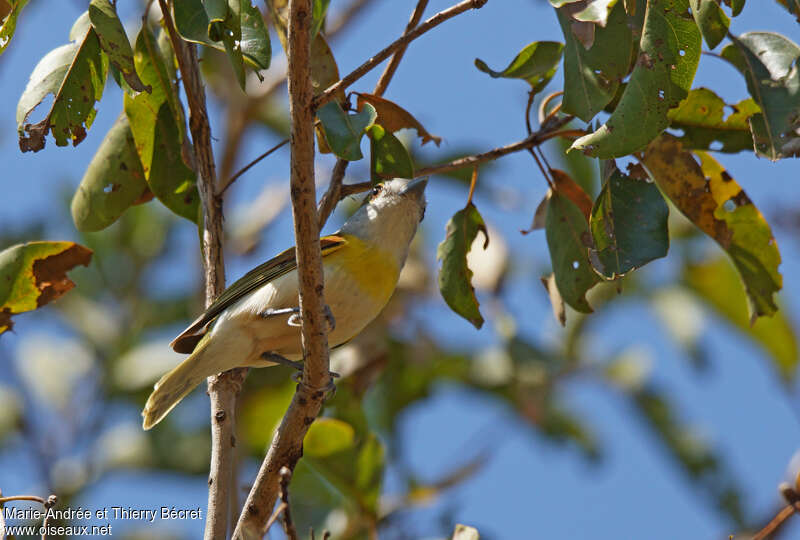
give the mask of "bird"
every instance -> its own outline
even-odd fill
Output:
[[[143,427],[146,431],[159,423],[184,397],[209,376],[238,367],[266,367],[285,363],[302,370],[302,350],[298,301],[298,280],[296,254],[293,246],[253,269],[231,285],[193,322],[170,345],[173,351],[190,355],[157,382],[143,409]],[[357,335],[379,314],[394,292],[412,240],[425,213],[426,201],[424,193],[428,178],[396,179],[376,184],[359,209],[334,234],[320,238],[324,279],[324,291],[329,328],[328,341],[331,348],[342,345]]]

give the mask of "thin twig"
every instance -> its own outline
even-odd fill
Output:
[[[341,194],[342,188],[342,184],[349,161],[341,159],[337,159],[336,163],[333,169],[330,182],[327,190],[321,199],[318,207],[319,223],[320,230],[324,226],[327,220],[339,201],[343,198]]]
[[[374,94],[380,96],[384,94],[406,51],[408,44],[398,49],[394,54],[384,70],[375,88]],[[408,35],[418,25],[427,6],[429,0],[418,0],[417,5],[411,16],[403,35]]]
[[[301,333],[304,352],[303,378],[276,432],[247,499],[233,535],[235,539],[261,538],[278,494],[281,467],[293,468],[302,455],[302,442],[309,427],[320,411],[328,389],[331,385],[329,365],[322,264],[319,239],[319,225],[315,199],[314,166],[314,120],[312,108],[313,90],[310,75],[310,29],[312,20],[311,0],[289,0],[288,45],[288,81],[291,121],[291,195],[295,230],[299,289],[299,301],[302,323]]]
[[[776,531],[787,519],[798,511],[795,506],[789,505],[783,507],[770,522],[753,536],[752,536],[751,540],[764,540]]]
[[[282,522],[285,534],[289,540],[298,540],[298,536],[292,517],[289,499],[289,483],[291,482],[292,472],[289,468],[284,466],[280,471],[280,494],[281,504],[284,508],[282,515]]]
[[[553,138],[561,136],[566,132],[556,131],[556,130],[571,121],[574,117],[569,116],[555,120],[545,129],[535,132],[524,140],[502,147],[496,148],[487,152],[457,159],[449,162],[420,169],[415,172],[415,177],[434,175],[473,166],[494,160],[506,155],[531,148]],[[574,130],[569,130],[570,134]]]
[[[433,28],[453,17],[471,9],[478,9],[484,6],[488,0],[464,0],[458,4],[438,13],[427,20],[410,32],[405,34],[379,52],[343,78],[329,87],[321,94],[314,99],[313,104],[314,110],[332,100],[338,92],[344,90],[401,48],[407,47],[409,43]]]
[[[287,138],[282,141],[265,152],[253,160],[230,177],[218,191],[218,196],[220,196],[241,176],[258,163],[291,141]]]
[[[196,49],[194,45],[184,42],[175,30],[167,0],[159,0],[166,28],[178,61],[190,114],[189,122],[198,177],[197,186],[203,208],[202,245],[205,280],[205,303],[208,307],[224,290],[225,278],[222,243],[222,222],[221,197],[216,196],[216,174],[205,94],[201,79]],[[235,419],[236,401],[247,373],[247,369],[237,369],[208,378],[208,392],[211,404],[211,431],[212,439],[207,517],[204,536],[206,540],[226,537],[229,514],[230,495],[234,482],[232,473],[235,453]]]

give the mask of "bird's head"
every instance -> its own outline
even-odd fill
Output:
[[[365,240],[374,242],[401,255],[403,259],[418,225],[424,215],[426,204],[424,192],[427,182],[427,177],[412,180],[402,179],[388,180],[374,187],[359,210],[342,226],[342,232],[355,235]]]

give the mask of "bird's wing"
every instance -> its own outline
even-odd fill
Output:
[[[226,309],[253,291],[297,268],[296,254],[294,246],[253,269],[231,285],[208,307],[206,311],[179,335],[173,341],[170,345],[174,351],[181,353],[191,353],[206,331],[211,322]],[[323,257],[343,247],[347,242],[342,236],[324,236],[320,240]]]

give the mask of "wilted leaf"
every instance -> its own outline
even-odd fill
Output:
[[[375,109],[370,104],[365,105],[361,111],[355,114],[348,115],[337,102],[333,101],[326,104],[317,111],[317,115],[324,129],[325,140],[331,149],[338,157],[350,161],[356,161],[361,159],[363,155],[360,149],[360,142],[367,128],[373,125],[377,116]]]
[[[92,159],[74,196],[71,205],[73,220],[79,231],[98,231],[115,222],[124,211],[148,192],[148,187],[127,118],[123,112],[119,117],[106,136]]]
[[[564,301],[579,312],[590,313],[592,309],[586,300],[585,293],[601,280],[592,269],[587,257],[591,237],[585,214],[564,195],[556,191],[550,197],[546,219],[546,236],[557,286]]]
[[[548,294],[551,305],[554,318],[558,321],[561,326],[565,326],[566,320],[566,316],[565,305],[555,281],[555,273],[550,273],[550,274],[541,278],[541,282]]]
[[[145,177],[151,190],[164,205],[175,213],[192,221],[198,221],[199,199],[195,182],[197,177],[184,161],[182,152],[185,130],[182,109],[154,37],[148,28],[144,26],[137,37],[134,56],[136,69],[142,81],[153,89],[150,93],[143,92],[133,96],[125,94],[124,98],[125,110]]]
[[[733,266],[722,257],[712,261],[698,265],[687,265],[683,271],[683,280],[694,292],[720,315],[758,343],[769,355],[776,369],[784,379],[792,380],[795,375],[800,355],[796,336],[791,322],[782,309],[769,318],[760,318],[752,324],[745,314],[747,301],[744,290]]]
[[[570,149],[579,149],[592,156],[606,158],[625,156],[643,148],[668,126],[667,111],[686,97],[695,73],[700,56],[701,40],[699,29],[688,11],[688,0],[652,0],[648,3],[636,66],[618,104],[608,121],[593,133],[577,139]]]
[[[399,178],[414,178],[414,166],[408,151],[400,140],[380,125],[375,124],[367,129],[371,144],[371,176],[374,184],[384,179]]]
[[[684,214],[704,232],[718,242],[731,258],[740,273],[748,294],[751,322],[761,315],[772,315],[777,309],[772,295],[782,288],[782,278],[778,271],[781,258],[769,225],[738,184],[719,163],[706,153],[698,152],[702,165],[698,165],[691,153],[683,150],[679,141],[668,135],[664,135],[652,142],[645,152],[643,162],[661,189]]]
[[[693,16],[709,48],[713,49],[723,40],[727,33],[730,22],[730,20],[724,12],[720,4],[715,0],[690,0],[690,4]]]
[[[149,91],[149,87],[145,87],[139,78],[135,70],[133,56],[133,51],[123,26],[117,15],[115,5],[109,0],[91,0],[88,11],[92,27],[97,35],[101,47],[108,57],[110,61],[121,73],[130,88],[138,92]]]
[[[475,67],[495,78],[514,78],[526,80],[532,87],[531,91],[535,93],[541,91],[554,75],[561,57],[564,45],[558,42],[546,41],[532,43],[526,46],[503,71],[498,72],[491,69],[480,59],[475,59]]]
[[[86,132],[93,122],[96,112],[93,105],[102,97],[108,70],[108,59],[102,52],[97,34],[88,24],[88,14],[84,13],[76,22],[70,36],[73,42],[50,51],[36,66],[18,103],[16,117],[20,148],[24,152],[44,149],[46,133],[51,132],[58,146],[66,146],[70,141],[77,146],[86,136]],[[53,104],[44,119],[33,125],[25,123],[31,113],[51,92],[54,96]]]
[[[663,198],[655,184],[627,176],[614,167],[615,171],[607,180],[593,207],[590,226],[596,251],[590,259],[595,269],[606,279],[615,279],[655,259],[666,256],[669,246],[667,223],[669,210]]]
[[[18,16],[29,0],[6,0],[9,4],[7,12],[0,21],[0,55],[3,53],[9,44],[15,32]]]
[[[565,40],[564,61],[564,75],[565,79],[563,105],[564,112],[574,114],[587,123],[614,98],[621,80],[627,75],[632,54],[633,38],[623,6],[620,2],[612,11],[605,28],[600,27],[596,28],[592,46],[587,50],[576,38],[571,29],[571,20],[563,10],[557,10],[558,17]]]
[[[357,105],[359,112],[364,105],[364,103],[368,103],[374,107],[378,114],[378,118],[376,122],[383,126],[386,131],[393,133],[402,129],[416,129],[419,136],[422,140],[423,145],[429,141],[435,142],[437,147],[442,142],[442,138],[430,134],[419,122],[412,114],[395,103],[381,97],[370,94],[363,94],[355,93],[358,97]]]
[[[231,0],[227,3],[223,2],[208,3],[205,8],[201,0],[184,0],[173,3],[173,12],[176,28],[182,37],[189,41],[205,45],[227,53],[240,85],[244,89],[244,75],[243,62],[248,63],[254,70],[259,79],[264,80],[259,71],[268,69],[271,62],[271,46],[268,34],[261,12],[248,0]],[[210,38],[210,33],[214,34],[216,39]],[[219,29],[229,30],[231,34]],[[212,17],[216,25],[212,25]]]
[[[730,36],[733,43],[723,48],[721,55],[730,62],[745,76],[749,92],[762,111],[752,115],[749,119],[756,151],[774,161],[786,157],[800,155],[800,74],[797,63],[800,58],[800,47],[783,35],[767,32],[750,32],[737,37]]]
[[[438,280],[440,292],[451,309],[473,324],[478,330],[482,325],[484,320],[479,311],[479,306],[474,289],[471,284],[472,272],[467,264],[467,255],[479,231],[483,233],[486,239],[484,245],[488,245],[489,239],[484,220],[471,200],[466,207],[456,213],[448,222],[446,228],[446,236],[437,249],[437,259],[441,261],[442,265],[439,271]]]
[[[753,99],[749,98],[729,106],[733,112],[724,118],[726,103],[711,90],[704,88],[698,88],[690,91],[688,96],[675,108],[669,111],[670,128],[683,130],[683,135],[678,137],[685,149],[711,150],[734,153],[753,148],[753,140],[750,129],[749,118],[761,110]]]
[[[566,197],[579,208],[586,218],[587,222],[589,221],[593,205],[592,201],[582,187],[575,182],[566,172],[556,169],[550,169],[549,171],[553,179],[555,186],[555,190],[561,195]]]
[[[13,327],[11,316],[20,313],[36,309],[58,298],[74,287],[74,283],[66,277],[66,272],[79,265],[88,266],[93,251],[72,242],[57,242],[37,241],[13,246],[0,252],[0,334]]]

